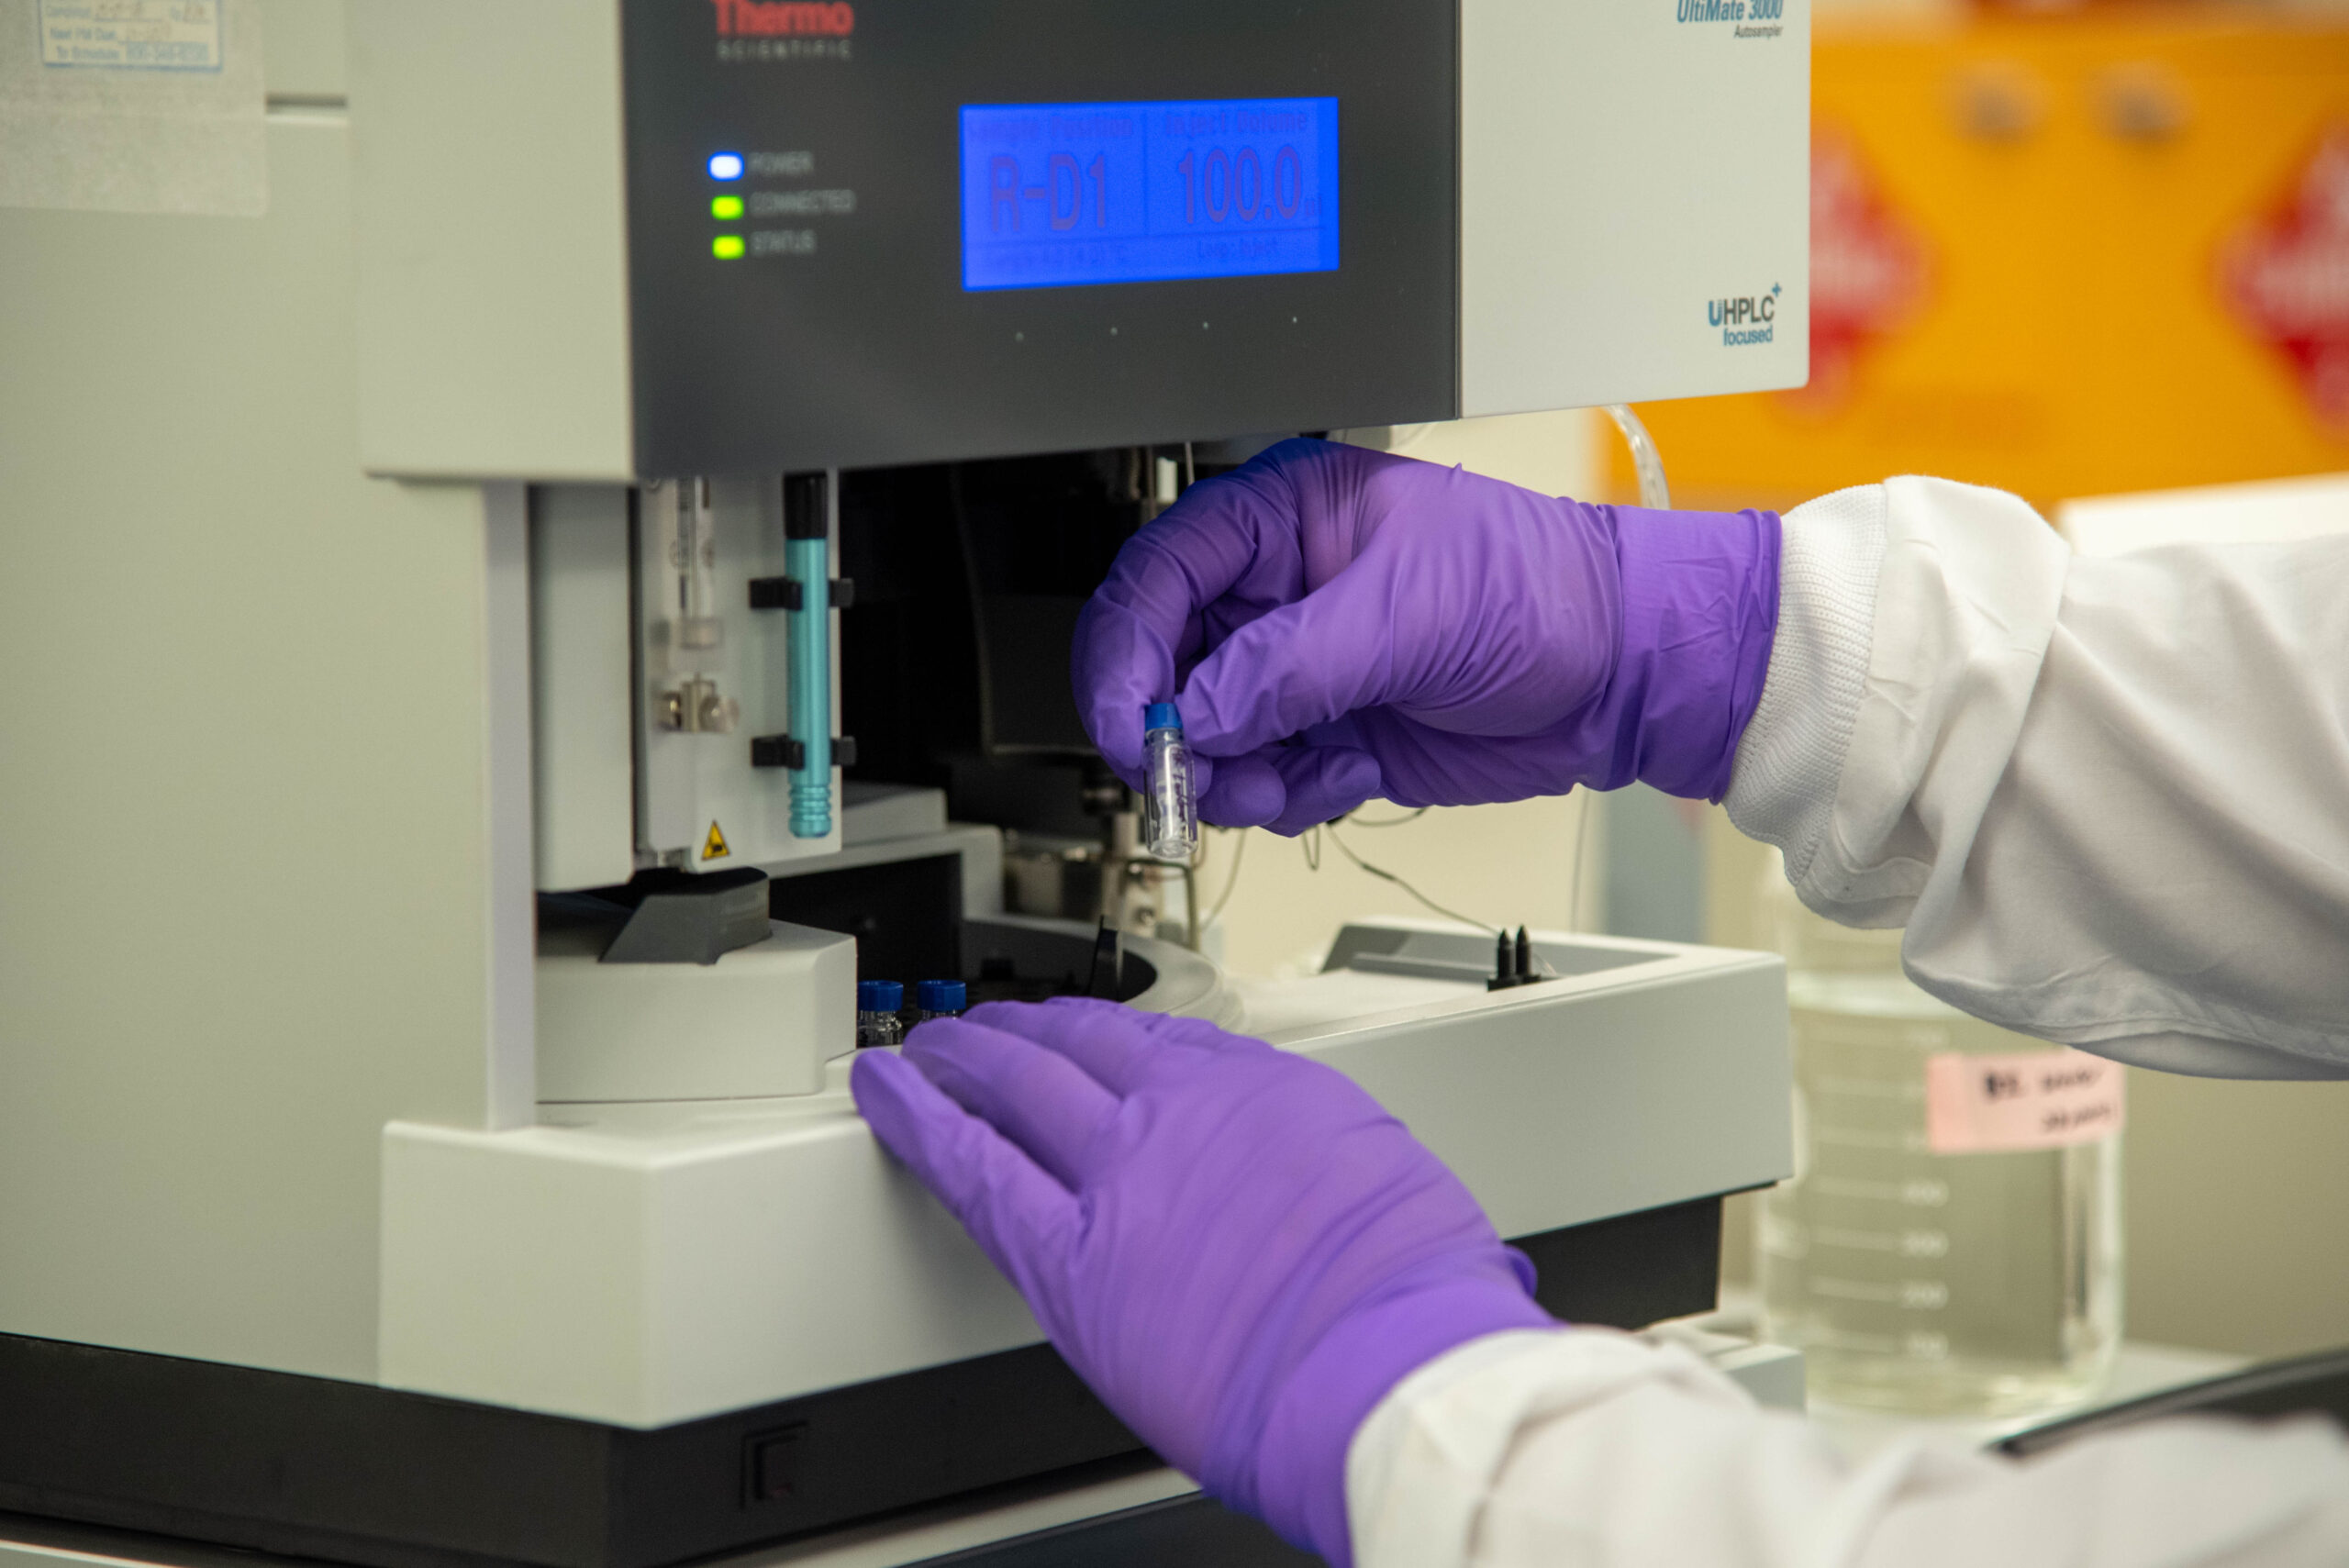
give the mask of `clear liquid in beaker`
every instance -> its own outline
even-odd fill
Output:
[[[1795,1065],[1797,1175],[1764,1197],[1758,1239],[1767,1337],[1804,1350],[1810,1396],[1829,1402],[1948,1416],[1997,1416],[2052,1408],[2088,1392],[2103,1376],[2120,1340],[2121,1302],[2121,1135],[2064,1148],[1936,1154],[1926,1137],[1927,1059],[1941,1053],[2004,1056],[2061,1050],[1976,1020],[1931,997],[1898,972],[1898,933],[1829,929],[1796,931],[1786,947]]]

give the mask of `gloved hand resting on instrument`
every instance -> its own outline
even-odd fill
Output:
[[[1133,785],[1141,783],[1145,704],[1176,699],[1200,773],[1206,819],[1296,833],[1379,796],[1407,806],[1502,801],[1642,780],[1670,794],[1719,800],[1766,671],[1778,606],[1779,522],[1774,514],[1655,512],[1559,500],[1463,471],[1338,444],[1297,439],[1277,444],[1234,472],[1201,483],[1127,543],[1079,621],[1074,661],[1077,706],[1104,757]]]
[[[1500,1241],[1477,1203],[1450,1172],[1355,1084],[1330,1068],[1197,1020],[1144,1014],[1105,1001],[1066,999],[1036,1006],[999,1002],[918,1027],[900,1055],[867,1051],[853,1063],[854,1097],[876,1133],[940,1197],[1021,1293],[1062,1354],[1133,1431],[1215,1496],[1344,1568],[1350,1560],[1343,1482],[1353,1430],[1402,1376],[1453,1346],[1497,1330],[1553,1324],[1531,1297],[1531,1266]]]

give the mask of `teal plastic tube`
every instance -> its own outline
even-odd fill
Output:
[[[786,573],[799,586],[799,607],[789,613],[789,734],[799,745],[803,764],[795,773],[790,785],[790,830],[796,838],[822,838],[829,833],[832,822],[830,678],[829,549],[827,538],[787,539]]]

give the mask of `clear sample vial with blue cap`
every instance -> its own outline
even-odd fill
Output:
[[[1197,821],[1192,762],[1176,705],[1169,701],[1149,704],[1145,715],[1145,740],[1142,850],[1152,858],[1164,862],[1189,862],[1195,854],[1197,841]]]
[[[959,1016],[967,1006],[967,989],[963,980],[931,980],[918,981],[916,992],[915,1023],[937,1018]]]
[[[903,1006],[904,987],[898,981],[865,980],[857,984],[856,1045],[860,1048],[894,1046],[902,1042],[905,1027],[899,1016]]]

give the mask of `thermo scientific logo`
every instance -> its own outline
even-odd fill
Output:
[[[1708,325],[1720,329],[1724,346],[1743,346],[1774,342],[1776,305],[1783,290],[1780,285],[1775,284],[1767,293],[1750,296],[1720,296],[1707,302]]]
[[[785,37],[846,38],[854,32],[854,7],[849,3],[825,3],[821,0],[714,0],[717,29],[719,38]]]
[[[846,61],[851,57],[855,22],[855,7],[842,0],[711,0],[715,9],[718,59],[723,62],[770,61],[802,60]]]

